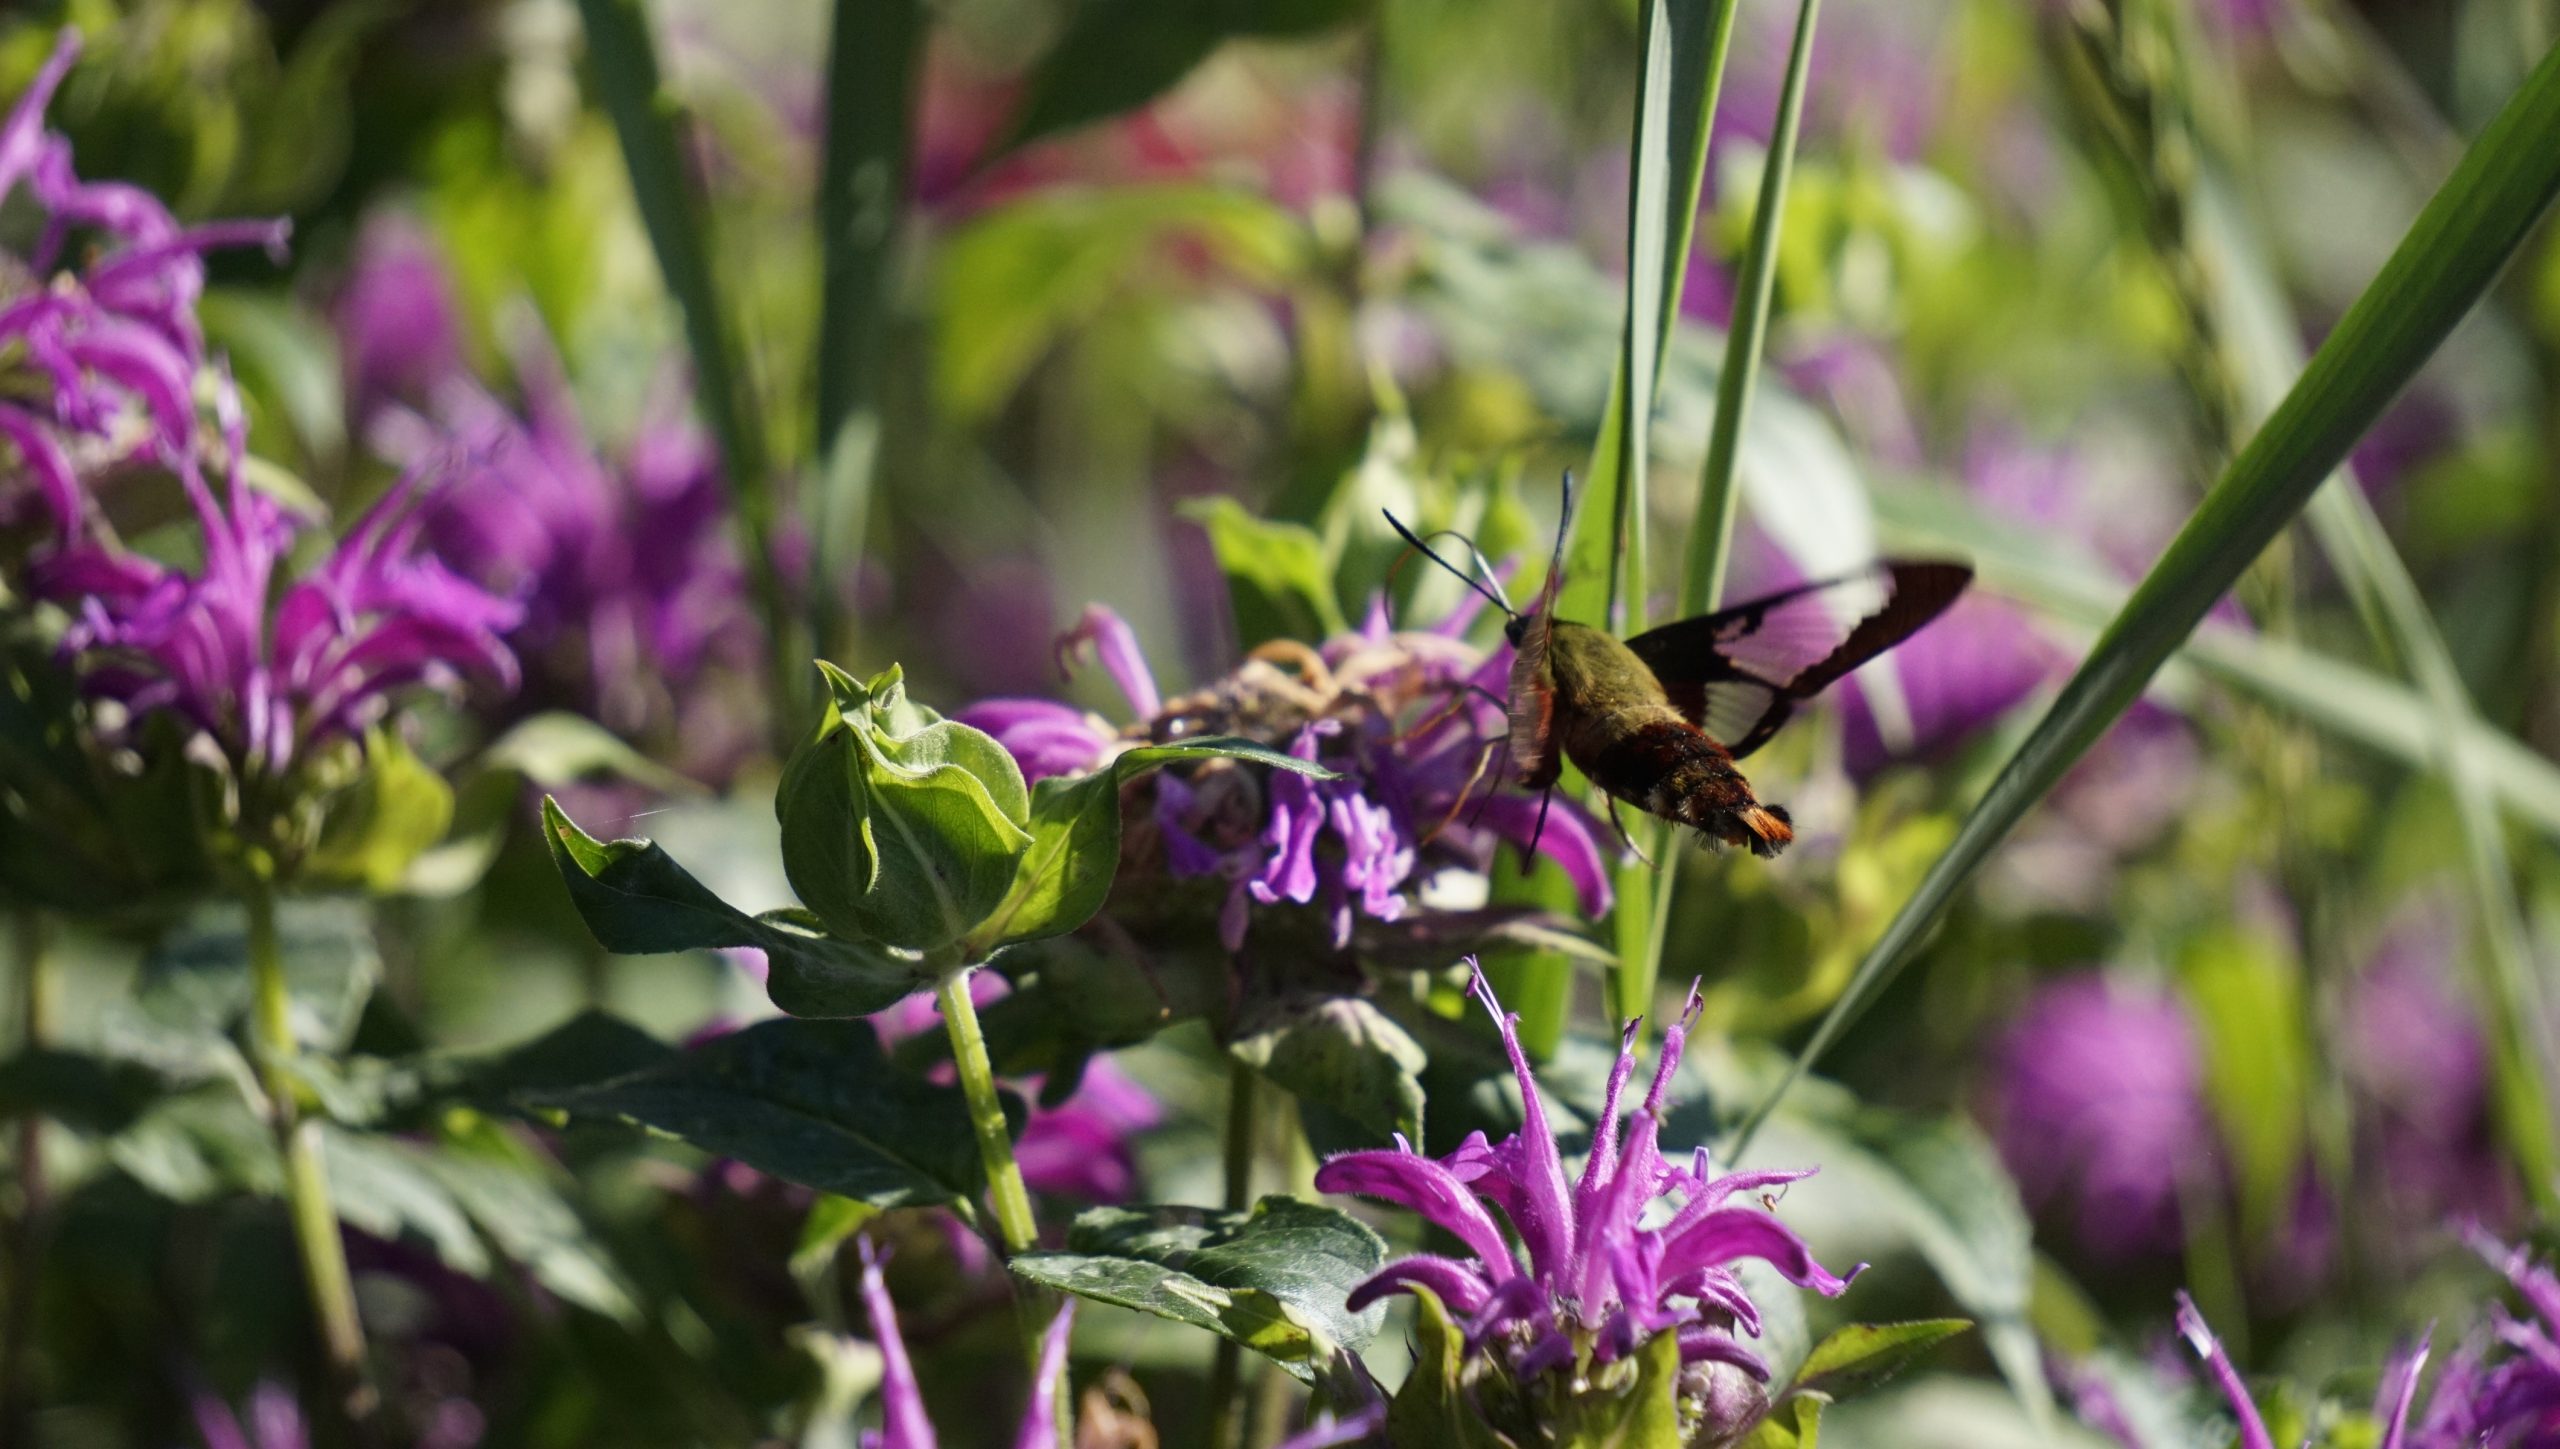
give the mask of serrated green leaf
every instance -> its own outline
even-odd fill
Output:
[[[1269,1004],[1241,1026],[1227,1048],[1231,1055],[1297,1097],[1338,1112],[1381,1139],[1396,1133],[1421,1141],[1425,1098],[1419,1075],[1427,1064],[1426,1053],[1414,1038],[1370,1002],[1356,997],[1330,997]]]
[[[524,1092],[524,1101],[577,1116],[624,1119],[792,1182],[884,1207],[930,1205],[973,1198],[985,1182],[966,1103],[958,1088],[933,1084],[896,1071],[868,1024],[781,1019],[756,1024],[629,1075],[581,1087]],[[1020,1101],[1007,1099],[1009,1120],[1018,1134],[1023,1116]]]
[[[1835,1401],[1862,1394],[1886,1382],[1938,1344],[1973,1327],[1969,1320],[1950,1318],[1875,1324],[1853,1324],[1833,1332],[1810,1352],[1788,1391],[1799,1394],[1819,1394]]]
[[[1031,795],[1030,844],[1022,856],[1012,888],[996,909],[973,930],[963,953],[970,960],[985,960],[998,946],[1063,934],[1082,925],[1103,906],[1118,866],[1122,827],[1120,800],[1123,785],[1147,771],[1182,762],[1224,758],[1249,762],[1329,779],[1334,772],[1246,739],[1221,737],[1129,749],[1092,774],[1043,779]]]
[[[930,984],[931,972],[915,954],[827,935],[806,913],[787,909],[749,917],[701,885],[658,846],[644,838],[604,842],[587,835],[547,796],[543,822],[553,858],[587,927],[608,950],[631,955],[752,946],[767,953],[769,993],[781,1009],[802,1016],[866,1016]]]
[[[1191,1208],[1093,1209],[1077,1217],[1064,1252],[1034,1252],[1013,1259],[1012,1270],[1033,1283],[1200,1327],[1270,1357],[1293,1376],[1310,1382],[1336,1349],[1359,1350],[1375,1337],[1384,1320],[1383,1306],[1354,1313],[1345,1306],[1349,1291],[1383,1265],[1386,1246],[1373,1231],[1340,1211],[1276,1196],[1265,1198],[1248,1213],[1211,1213]]]

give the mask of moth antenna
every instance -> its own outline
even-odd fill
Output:
[[[1497,589],[1489,588],[1474,575],[1457,567],[1429,546],[1390,511],[1382,508],[1381,512],[1394,530],[1412,547],[1448,572],[1509,617],[1518,618],[1517,611]],[[1469,550],[1480,567],[1485,563],[1481,552],[1470,539]]]
[[[1566,469],[1562,478],[1563,501],[1547,577],[1542,584],[1539,596],[1538,613],[1550,613],[1561,587],[1568,544],[1571,537],[1577,498],[1571,469]]]

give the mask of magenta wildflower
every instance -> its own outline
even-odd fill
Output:
[[[122,182],[83,182],[73,170],[69,140],[44,128],[45,111],[81,48],[77,30],[64,29],[49,60],[0,124],[0,203],[23,187],[46,221],[34,252],[21,258],[0,254],[0,353],[15,353],[28,378],[0,392],[0,457],[14,454],[16,467],[0,474],[0,524],[24,516],[31,501],[59,543],[80,529],[91,511],[80,480],[90,468],[138,454],[166,460],[190,451],[195,433],[194,380],[205,359],[195,308],[204,286],[204,252],[243,244],[279,249],[290,229],[285,222],[222,222],[188,229],[155,196]]]
[[[246,1425],[211,1389],[199,1386],[189,1392],[190,1410],[205,1449],[307,1449],[311,1439],[300,1407],[289,1390],[270,1380],[260,1380],[251,1391],[247,1404]]]
[[[226,381],[219,398],[225,485],[219,496],[192,455],[172,458],[203,535],[202,560],[192,571],[134,553],[105,537],[82,537],[32,569],[33,592],[73,613],[61,645],[89,695],[118,704],[135,719],[168,713],[211,738],[243,774],[281,774],[315,744],[331,738],[355,739],[383,718],[394,695],[416,686],[450,686],[473,674],[512,688],[517,667],[503,636],[519,619],[519,607],[462,579],[419,548],[419,505],[432,483],[425,469],[408,472],[357,522],[317,566],[274,595],[275,576],[293,539],[307,524],[246,479],[243,422]]]
[[[867,1238],[857,1241],[862,1265],[860,1291],[884,1365],[880,1394],[883,1410],[883,1428],[862,1434],[859,1449],[937,1449],[938,1442],[898,1326],[880,1260]],[[1044,1333],[1030,1398],[1013,1443],[1014,1449],[1062,1449],[1056,1427],[1059,1396],[1066,1379],[1066,1359],[1073,1314],[1072,1300],[1062,1306]]]
[[[429,234],[417,222],[387,211],[366,219],[358,238],[354,259],[333,308],[333,327],[340,341],[347,410],[356,421],[370,419],[388,402],[423,400],[435,386],[464,372],[461,310],[447,266]]]
[[[1522,1097],[1525,1120],[1519,1131],[1496,1145],[1478,1131],[1445,1158],[1430,1159],[1399,1137],[1396,1149],[1350,1152],[1330,1159],[1315,1177],[1320,1190],[1376,1197],[1414,1211],[1464,1244],[1466,1257],[1419,1255],[1390,1264],[1353,1291],[1348,1304],[1356,1311],[1394,1292],[1429,1290],[1460,1320],[1471,1351],[1488,1352],[1524,1384],[1551,1370],[1624,1359],[1657,1334],[1676,1332],[1684,1364],[1729,1366],[1765,1382],[1768,1367],[1741,1340],[1760,1333],[1761,1318],[1733,1267],[1744,1259],[1762,1259],[1789,1282],[1837,1297],[1849,1280],[1826,1272],[1799,1237],[1749,1197],[1811,1175],[1810,1170],[1712,1174],[1703,1147],[1684,1165],[1664,1159],[1657,1144],[1670,1084],[1701,1001],[1694,985],[1685,1012],[1666,1033],[1651,1089],[1621,1137],[1620,1098],[1635,1066],[1633,1022],[1612,1072],[1589,1156],[1578,1176],[1569,1177],[1515,1027],[1479,971],[1472,988],[1500,1027]],[[1525,1266],[1503,1234],[1506,1220],[1525,1254]],[[1651,1211],[1667,1195],[1679,1200],[1667,1214]]]
[[[1088,651],[1113,678],[1137,722],[1123,727],[1052,700],[994,698],[954,716],[1003,742],[1030,779],[1088,772],[1132,745],[1207,735],[1243,734],[1338,772],[1332,780],[1214,768],[1153,776],[1151,818],[1165,872],[1174,879],[1222,879],[1228,888],[1218,930],[1230,951],[1243,945],[1255,907],[1313,907],[1337,946],[1349,943],[1356,920],[1393,921],[1405,916],[1422,881],[1441,867],[1486,869],[1497,842],[1536,849],[1565,869],[1587,914],[1605,913],[1610,895],[1604,858],[1590,821],[1566,804],[1553,807],[1540,834],[1536,798],[1495,790],[1490,752],[1502,735],[1508,647],[1486,654],[1458,638],[1475,612],[1467,607],[1430,630],[1397,631],[1376,608],[1362,628],[1312,648],[1292,642],[1265,646],[1207,689],[1165,700],[1126,622],[1097,604],[1061,642],[1062,663]]]
[[[2489,1308],[2489,1321],[2448,1364],[2431,1397],[2429,1408],[2405,1441],[2387,1439],[2382,1449],[2543,1449],[2560,1441],[2560,1278],[2520,1246],[2511,1248],[2477,1231],[2471,1235],[2474,1248],[2505,1276],[2527,1311],[2522,1316],[2499,1304]]]
[[[2176,999],[2089,974],[2043,986],[1995,1048],[1987,1114],[2004,1157],[2031,1208],[2070,1207],[2079,1240],[2095,1256],[2111,1259],[2175,1250],[2182,1242],[2182,1175],[2211,1169],[2217,1142],[2203,1091],[2201,1050],[2185,1009]]]
[[[2442,1371],[2424,1414],[2413,1417],[2431,1333],[2386,1364],[2374,1415],[2381,1432],[2378,1449],[2542,1449],[2560,1441],[2560,1279],[2520,1247],[2511,1248],[2483,1234],[2473,1233],[2473,1247],[2506,1277],[2528,1312],[2522,1317],[2499,1303],[2488,1307],[2489,1321]],[[2205,1364],[2238,1419],[2243,1449],[2274,1449],[2272,1438],[2238,1371],[2184,1291],[2177,1294],[2179,1331]]]

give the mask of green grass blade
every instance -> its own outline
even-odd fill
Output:
[[[2173,694],[2198,676],[2300,717],[2335,737],[2356,743],[2412,768],[2429,769],[2441,760],[2440,717],[2432,703],[2398,681],[2346,661],[2267,635],[2208,627],[2188,637],[2158,684]],[[2062,623],[2096,632],[2120,612],[2127,592],[2107,582],[2107,566],[1984,513],[1955,489],[1905,486],[1880,494],[1875,507],[1888,539],[1897,549],[1971,554],[1982,588]],[[2560,767],[2473,715],[2461,733],[2467,749],[2482,761],[2491,795],[2514,818],[2560,843]]]
[[[1765,350],[1785,207],[1799,135],[1820,0],[1801,0],[1749,239],[1741,267],[1694,518],[1674,617],[1688,616],[1714,608],[1721,598],[1738,504],[1737,467],[1742,433]],[[1647,1002],[1659,972],[1679,880],[1676,832],[1666,823],[1649,821],[1644,827],[1649,853],[1667,865],[1650,887],[1644,917],[1619,931],[1644,967],[1629,970],[1631,985],[1643,987]]]
[[[751,582],[772,645],[775,699],[784,703],[807,692],[807,652],[771,549],[778,514],[764,432],[719,298],[698,205],[687,182],[677,124],[683,107],[665,86],[642,0],[580,0],[594,84],[620,138],[637,206],[669,291],[678,302],[694,366],[696,396],[720,454],[732,501],[746,536]],[[797,723],[797,710],[781,708],[776,729],[786,738]]]
[[[1644,430],[1630,426],[1632,417],[1648,417],[1668,340],[1677,326],[1710,135],[1729,51],[1737,0],[1654,0],[1644,8],[1647,42],[1632,164],[1628,304],[1617,367],[1587,473],[1579,483],[1585,498],[1608,507],[1585,507],[1568,548],[1566,579],[1558,613],[1585,620],[1614,616],[1618,585],[1618,529],[1595,521],[1602,516],[1617,522],[1623,493],[1630,505],[1642,496],[1623,489],[1622,463]],[[1641,411],[1629,385],[1628,356],[1642,349],[1652,360]],[[1654,318],[1651,341],[1640,349],[1635,340],[1636,317]],[[1642,608],[1641,587],[1630,591]],[[1651,259],[1643,270],[1635,265],[1639,257]],[[1639,527],[1643,510],[1632,512]]]
[[[862,552],[881,433],[880,395],[901,219],[909,182],[910,133],[926,19],[920,0],[836,0],[830,41],[825,143],[817,206],[822,275],[816,390],[817,488],[810,507],[812,540],[809,637],[816,652],[826,654],[835,643],[838,590],[825,584]]]
[[[1677,321],[1703,179],[1706,150],[1731,37],[1734,0],[1648,0],[1642,11],[1646,35],[1632,149],[1626,303],[1612,392],[1583,492],[1594,504],[1580,511],[1607,521],[1582,527],[1569,543],[1566,581],[1558,612],[1571,617],[1604,617],[1612,630],[1628,634],[1644,627],[1649,576],[1645,500],[1648,495],[1649,438],[1665,352]],[[1620,964],[1611,979],[1612,1013],[1623,1016],[1645,1013],[1660,958],[1651,930],[1660,883],[1641,865],[1618,869],[1614,928]]]
[[[1820,0],[1801,0],[1784,83],[1754,212],[1752,230],[1737,281],[1735,306],[1702,475],[1699,507],[1691,532],[1677,615],[1686,616],[1714,609],[1721,600],[1739,497],[1736,470],[1742,434],[1763,356],[1774,291],[1778,247],[1800,128]]]
[[[2553,51],[2473,144],[2372,283],[2321,346],[2301,377],[2184,527],[1965,821],[1956,838],[1876,942],[1784,1078],[1741,1126],[1737,1154],[1779,1100],[1890,982],[1993,849],[2134,699],[2247,566],[2305,505],[2362,434],[2495,279],[2560,189],[2560,50]]]

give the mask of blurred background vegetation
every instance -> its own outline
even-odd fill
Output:
[[[922,700],[1061,693],[1117,718],[1098,672],[1063,685],[1051,640],[1096,601],[1133,623],[1168,694],[1216,678],[1258,643],[1335,633],[1362,618],[1396,554],[1376,509],[1464,529],[1535,578],[1565,471],[1590,457],[1620,346],[1640,17],[1633,0],[1315,0],[1179,7],[1190,21],[1098,42],[1113,7],[1056,0],[945,0],[928,6],[900,168],[863,177],[894,217],[858,384],[856,460],[832,470],[818,354],[827,7],[669,0],[645,8],[690,123],[683,146],[781,556],[827,634],[790,643],[862,674],[899,662]],[[2140,704],[2040,807],[1804,1092],[1826,1104],[1754,1153],[1808,1161],[1963,1113],[2007,1166],[1987,1215],[2034,1226],[2015,1306],[2047,1353],[2136,1369],[2185,1283],[2253,1364],[2329,1385],[2434,1313],[2467,1314],[2491,1282],[2444,1228],[2465,1218],[2517,1235],[2550,1206],[2548,1077],[2494,1078],[2549,1069],[2560,872],[2560,249],[2544,234],[2356,450],[2353,479],[2416,582],[2496,749],[2491,783],[2531,967],[2520,994],[2485,965],[2475,871],[2430,708],[2333,539],[2288,532]],[[1715,1097],[1693,1138],[1744,1110],[1828,1006],[2016,741],[2482,125],[2560,35],[2560,6],[2530,0],[1828,0],[1776,260],[1768,376],[1743,443],[1735,594],[1889,551],[1972,557],[1978,595],[1756,759],[1753,780],[1795,812],[1799,846],[1770,865],[1683,849],[1661,979],[1705,982]],[[344,515],[382,489],[398,453],[368,401],[448,299],[461,361],[499,397],[523,395],[527,336],[548,336],[595,448],[614,459],[683,412],[690,356],[572,0],[23,0],[0,15],[0,97],[18,93],[68,23],[88,45],[52,113],[87,173],[148,185],[185,217],[290,216],[292,257],[217,256],[204,323],[246,387],[256,448]],[[571,1132],[522,1213],[611,1292],[474,1277],[468,1250],[386,1210],[360,1263],[370,1316],[419,1334],[417,1394],[477,1399],[495,1444],[742,1442],[779,1433],[821,1375],[788,1266],[806,1204],[624,1138]],[[173,1442],[193,1384],[233,1399],[290,1360],[294,1316],[280,1219],[219,1192],[219,1161],[104,1134],[70,1162],[47,1297],[50,1443]],[[369,1051],[505,1046],[600,1003],[671,1039],[768,1010],[755,982],[713,955],[602,960],[510,795],[492,869],[395,892],[361,947],[384,989],[350,1038]],[[751,646],[682,698],[646,686],[609,724],[690,787],[598,789],[578,818],[599,835],[647,831],[736,901],[786,900],[771,841],[773,674]],[[1743,0],[1654,444],[1656,557],[1679,558],[1796,7]],[[1830,1257],[1926,1256],[1941,1276],[1870,1277],[1859,1317],[1964,1309],[1965,1208],[1881,1206],[1851,1172],[1801,1186],[1789,1212]],[[1836,1430],[1842,1444],[2045,1443],[1976,1344]],[[1215,1200],[1214,1050],[1194,1031],[1125,1054],[1170,1107],[1141,1150],[1155,1200]],[[964,1402],[1007,1333],[919,1248],[900,1287],[936,1402]],[[1495,964],[1569,1084],[1604,1008],[1597,973],[1522,950]],[[132,990],[157,923],[66,939],[64,1029],[77,1039]],[[1198,1353],[1096,1313],[1078,1361],[1133,1366],[1177,1443]],[[1400,617],[1436,619],[1456,587],[1407,568],[1394,581]],[[367,288],[363,261],[408,247],[419,268]],[[459,751],[467,710],[424,747]]]

